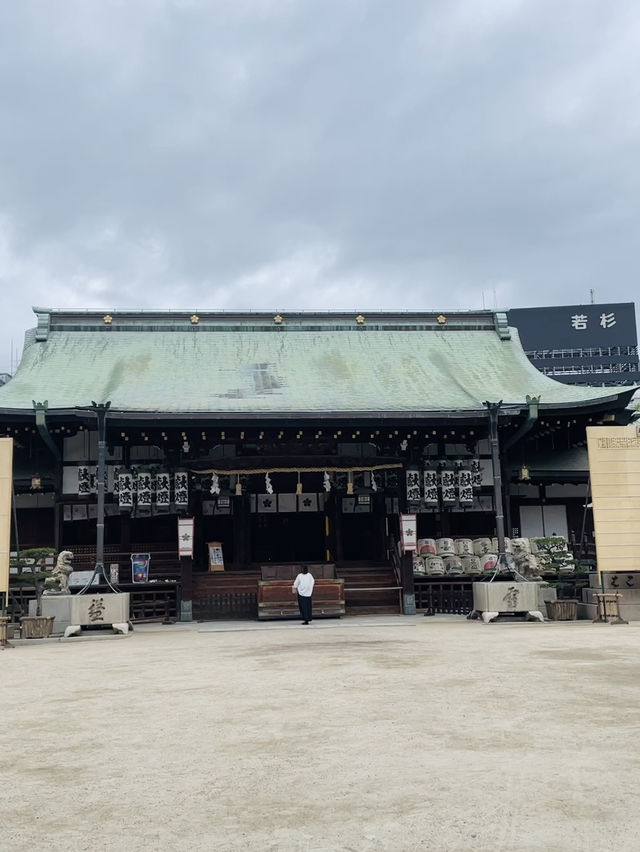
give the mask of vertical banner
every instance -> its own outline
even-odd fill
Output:
[[[423,474],[424,494],[424,501],[425,505],[438,505],[439,500],[438,485],[438,475],[437,471],[430,469],[425,469]]]
[[[176,506],[188,506],[188,475],[186,471],[176,471],[174,475],[174,499]]]
[[[471,505],[473,502],[473,477],[471,469],[460,469],[458,472],[458,502],[462,505]]]
[[[78,475],[78,496],[88,496],[91,492],[91,476],[89,466],[85,465],[79,465],[77,469]]]
[[[480,489],[482,486],[483,475],[481,467],[479,458],[471,459],[469,465],[472,477],[472,485],[474,489]]]
[[[185,557],[193,557],[194,523],[194,518],[178,518],[178,555],[180,558]]]
[[[1,606],[6,607],[8,599],[9,577],[10,543],[12,495],[13,438],[0,438],[0,588]]]
[[[111,480],[111,489],[114,496],[118,497],[120,467],[116,466],[107,466],[107,475],[109,480]],[[108,486],[107,491],[110,490]]]
[[[170,478],[169,473],[164,472],[156,473],[156,506],[164,508],[168,508],[170,504]]]
[[[118,473],[118,503],[121,510],[126,509],[131,510],[133,507],[133,479],[132,474],[128,471],[124,470]]]
[[[131,554],[132,572],[132,579],[134,583],[144,582],[144,583],[148,582],[149,573],[150,557],[150,553],[140,553],[138,554]]]
[[[440,471],[440,477],[442,501],[444,505],[451,505],[456,503],[458,494],[457,493],[457,475],[455,471],[444,469]]]
[[[137,503],[140,507],[150,508],[152,501],[152,480],[150,472],[140,470],[138,474]]]
[[[421,498],[421,479],[420,472],[415,469],[406,469],[406,496],[408,502],[420,502]]]
[[[400,518],[401,538],[402,548],[403,552],[413,551],[417,551],[417,518],[416,514],[401,514]]]

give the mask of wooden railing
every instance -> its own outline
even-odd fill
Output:
[[[143,584],[135,583],[120,583],[118,587],[121,591],[130,593],[130,618],[132,622],[173,620],[178,618],[180,584],[174,581],[162,582]],[[35,587],[23,586],[19,588],[10,588],[9,603],[9,614],[14,622],[22,616],[28,614],[29,601],[36,598]],[[104,592],[111,591],[105,586],[96,586],[92,587],[92,592]],[[72,593],[78,590],[72,589]]]
[[[149,579],[156,580],[178,580],[180,576],[179,560],[176,548],[168,546],[166,548],[148,543],[133,544],[130,549],[123,551],[120,545],[109,545],[105,547],[104,556],[104,565],[108,576],[110,564],[118,563],[120,582],[126,582],[126,578],[131,578],[131,553],[150,553],[149,574]],[[83,571],[94,570],[96,558],[96,551],[95,546],[68,546],[60,549],[68,549],[74,554],[73,563],[73,571]]]
[[[434,615],[438,613],[467,615],[473,608],[473,579],[431,578],[415,577],[414,584],[417,611],[423,611],[425,615]]]
[[[395,576],[399,589],[399,610],[401,614],[404,613],[403,594],[403,588],[401,566],[401,559],[399,551],[399,544],[392,534],[389,538],[389,552]]]
[[[255,619],[258,615],[257,593],[253,592],[240,592],[221,591],[208,594],[200,595],[193,600],[193,616],[195,620],[201,620],[243,618]]]

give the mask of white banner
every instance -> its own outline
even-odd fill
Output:
[[[178,553],[179,557],[193,557],[194,528],[194,518],[178,518]]]
[[[400,519],[401,536],[402,548],[404,552],[413,551],[417,551],[417,518],[415,514],[401,514]]]

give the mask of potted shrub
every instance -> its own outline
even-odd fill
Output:
[[[20,552],[11,563],[18,568],[18,574],[11,574],[11,583],[19,588],[21,592],[26,588],[34,588],[36,599],[36,616],[23,615],[20,619],[22,638],[45,638],[51,635],[54,619],[53,617],[42,617],[41,612],[41,600],[47,579],[51,577],[53,565],[47,566],[48,557],[53,557],[56,552],[54,548],[43,547],[28,549]],[[21,610],[25,610],[24,594],[20,594]]]

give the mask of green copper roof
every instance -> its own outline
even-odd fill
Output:
[[[544,377],[526,358],[515,330],[507,328],[503,315],[484,312],[461,314],[385,314],[360,316],[341,314],[274,314],[120,313],[58,312],[36,309],[39,325],[28,334],[22,361],[14,378],[0,390],[0,411],[32,411],[34,401],[48,401],[49,412],[109,401],[113,411],[257,416],[346,414],[381,415],[395,413],[419,416],[439,412],[474,412],[484,410],[484,400],[524,405],[526,396],[541,396],[541,407],[591,406],[608,402],[620,408],[616,389],[569,386]],[[632,388],[619,392],[626,399]]]

